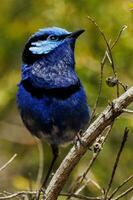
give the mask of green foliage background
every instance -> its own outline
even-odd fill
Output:
[[[130,86],[132,85],[133,81],[133,31],[132,21],[133,17],[132,9],[133,5],[132,1],[126,0],[77,0],[37,0],[1,0],[0,3],[0,88],[0,119],[0,167],[15,153],[18,154],[17,158],[4,170],[0,172],[0,190],[14,191],[28,189],[31,183],[34,189],[38,170],[38,164],[39,160],[37,143],[23,127],[16,108],[16,98],[17,84],[20,79],[21,53],[25,42],[31,34],[40,28],[52,26],[58,26],[73,31],[79,28],[84,28],[87,32],[78,40],[76,48],[76,69],[86,89],[89,103],[92,109],[97,96],[100,73],[100,62],[105,50],[106,46],[101,36],[96,29],[87,18],[88,15],[94,17],[97,22],[103,30],[108,40],[114,41],[121,27],[126,24],[128,28],[124,32],[119,42],[113,50],[114,61],[117,68],[120,80]],[[130,132],[128,141],[120,163],[114,183],[114,187],[131,174],[133,169],[132,154],[133,139],[132,135],[133,131],[133,116],[128,114],[123,114],[116,122],[112,132],[105,146],[103,151],[97,160],[90,174],[90,176],[102,186],[107,185],[111,172],[112,167],[125,126],[130,127]],[[105,83],[106,78],[112,75],[112,70],[108,62],[105,66],[103,84],[102,94],[98,108],[99,113],[108,103],[108,101],[116,97],[116,89],[108,87]],[[66,189],[87,166],[92,152],[88,152],[72,174],[68,182]],[[50,147],[45,143],[44,151],[45,171],[46,172],[50,162],[51,156]],[[69,149],[71,145],[64,148],[62,146],[59,160],[55,167],[56,168],[63,158]],[[89,194],[97,192],[91,184],[84,190],[84,194]],[[130,194],[127,199],[131,196]]]

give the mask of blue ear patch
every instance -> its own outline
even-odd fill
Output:
[[[32,46],[28,49],[34,54],[46,54],[48,53],[57,47],[63,42],[61,41],[48,41],[50,40],[42,41],[41,40],[36,42],[31,43]]]

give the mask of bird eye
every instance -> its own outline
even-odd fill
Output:
[[[49,35],[51,36],[48,36],[47,40],[57,41],[59,39],[58,36],[53,35]]]

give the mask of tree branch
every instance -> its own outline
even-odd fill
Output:
[[[133,102],[133,87],[129,89],[117,99],[113,100],[112,104],[107,106],[107,107],[99,116],[89,127],[82,137],[82,143],[77,146],[73,146],[72,148],[61,164],[50,182],[46,191],[46,199],[49,200],[56,200],[58,196],[69,176],[71,172],[77,164],[88,149],[88,147],[92,145],[96,138],[102,133],[104,129],[112,123],[117,117],[123,113],[123,109]]]

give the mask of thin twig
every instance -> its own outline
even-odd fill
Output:
[[[128,86],[124,84],[120,81],[118,79],[118,84],[125,90],[123,91],[127,91]]]
[[[111,49],[117,44],[123,32],[127,27],[127,25],[123,25],[120,30],[117,37],[116,38],[116,39],[111,46]]]
[[[115,77],[117,78],[117,73],[116,68],[114,64],[113,56],[112,55],[112,51],[111,51],[112,49],[117,43],[120,37],[123,32],[127,27],[125,24],[122,28],[121,28],[119,33],[116,39],[110,47],[110,45],[106,38],[105,34],[104,33],[99,26],[95,21],[94,19],[89,16],[88,17],[88,18],[97,28],[101,34],[106,44],[107,48],[107,51],[106,49],[105,54],[103,60],[104,60],[107,56],[111,64],[113,71]],[[118,84],[116,85],[117,89],[117,97],[119,97],[119,86]]]
[[[102,59],[101,63],[100,78],[98,91],[98,95],[96,100],[91,116],[90,124],[91,123],[95,115],[96,109],[99,102],[100,97],[102,89],[103,72],[104,66],[105,65],[108,53],[108,51],[106,50]],[[118,42],[123,32],[127,27],[125,24],[120,30],[114,42],[113,43],[110,48],[112,50],[114,47]],[[103,35],[101,30],[98,25],[94,23],[94,24],[98,29],[102,35]],[[93,22],[92,19],[91,21]],[[123,87],[123,84],[122,85]]]
[[[87,200],[101,200],[101,197],[89,197],[82,195],[73,194],[69,193],[60,193],[60,196],[65,196],[70,197],[68,196],[73,195],[71,196],[78,199]]]
[[[92,166],[97,158],[99,154],[102,149],[103,148],[99,148],[97,152],[93,154],[93,156],[89,163],[89,164],[86,170],[82,175],[77,178],[75,186],[70,191],[71,194],[76,193],[77,195],[77,190],[80,190],[80,186],[86,177]],[[107,138],[107,137],[112,129],[113,124],[108,127],[107,128],[105,131],[106,131],[106,133],[104,137],[101,138],[103,138],[100,145],[102,147],[105,142]],[[67,198],[69,199],[72,197],[70,196]]]
[[[4,170],[15,158],[17,155],[18,154],[14,154],[4,165],[0,168],[0,171]]]
[[[106,131],[107,131],[104,137],[102,137],[102,141],[100,141],[101,143],[100,144],[101,148],[98,149],[96,153],[95,152],[90,162],[88,167],[82,176],[82,178],[80,182],[80,185],[86,177],[91,168],[95,161],[102,149],[103,145],[105,142],[107,138],[107,137],[111,131],[113,126],[113,122],[111,125],[107,127]]]
[[[116,72],[114,64],[114,62],[111,50],[110,46],[103,31],[101,29],[94,19],[89,16],[88,17],[88,18],[97,28],[101,34],[105,42],[106,43],[108,56],[110,57],[111,61],[111,65],[115,76],[116,76]]]
[[[133,178],[133,175],[130,176],[119,185],[112,193],[109,197],[108,200],[111,200],[112,198],[121,188],[122,187],[127,183]]]
[[[90,181],[96,188],[100,190],[103,195],[104,193],[103,188],[101,188],[99,184],[95,181],[91,179]]]
[[[79,194],[82,190],[83,192],[83,189],[87,186],[90,181],[90,179],[86,181],[84,185],[82,185],[78,190],[77,188],[77,192],[76,190],[74,194]]]
[[[123,197],[130,192],[133,191],[133,186],[132,186],[125,191],[113,199],[113,200],[117,200]]]
[[[111,176],[107,189],[105,193],[105,200],[107,196],[110,189],[112,185],[113,180],[116,172],[116,169],[118,165],[120,158],[122,152],[124,147],[127,140],[129,130],[127,129],[129,128],[125,128],[124,133],[122,140],[121,145],[116,158],[113,168]]]
[[[36,192],[37,191],[22,191],[20,192],[19,192],[12,194],[2,197],[0,197],[0,200],[4,200],[9,199],[16,198],[16,197],[25,195],[34,194],[35,196]]]
[[[126,113],[133,114],[133,110],[125,109],[122,110]]]
[[[77,192],[77,190],[79,190],[81,184],[85,178],[86,176],[86,171],[85,173],[77,178],[76,183],[74,187],[75,188],[73,188],[69,191],[71,195],[72,193],[71,197],[70,194],[67,199],[70,199],[71,198],[73,194]],[[90,169],[92,165],[96,159],[98,154],[94,154],[91,160],[90,159],[89,165],[87,169],[87,174]]]
[[[98,105],[101,94],[102,89],[103,75],[103,70],[104,64],[101,63],[100,77],[99,85],[98,92],[98,96],[97,96],[95,104],[91,115],[90,123],[90,125],[95,115],[96,109],[97,109],[97,105]]]

